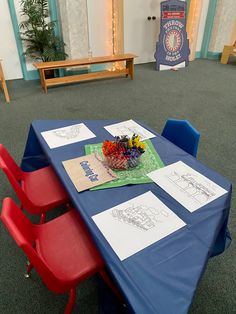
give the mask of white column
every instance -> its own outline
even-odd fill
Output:
[[[230,42],[234,24],[236,13],[236,5],[235,0],[218,0],[214,22],[214,23],[211,40],[210,42],[209,51],[216,52],[222,52],[224,45],[228,45],[233,43],[231,42]]]

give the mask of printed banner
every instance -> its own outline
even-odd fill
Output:
[[[177,0],[171,0],[167,1],[161,2],[161,22],[160,29],[159,42],[157,42],[156,49],[155,57],[156,61],[156,70],[163,70],[182,67],[188,65],[188,58],[190,53],[186,30],[186,14],[187,6],[186,2],[181,1]]]

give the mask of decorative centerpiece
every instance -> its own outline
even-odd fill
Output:
[[[140,141],[140,137],[134,134],[131,139],[127,136],[115,137],[115,141],[109,141],[107,140],[103,142],[102,149],[105,161],[110,168],[117,169],[127,169],[136,167],[140,162],[141,155],[145,152],[145,144]]]

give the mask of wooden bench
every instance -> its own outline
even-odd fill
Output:
[[[6,83],[2,67],[1,62],[1,58],[0,61],[0,85],[4,93],[7,104],[8,103],[10,102],[10,99]]]
[[[222,54],[221,59],[221,63],[223,64],[227,64],[229,59],[230,55],[232,55],[236,56],[236,20],[235,18],[234,23],[232,29],[231,36],[228,45],[225,45]]]
[[[125,75],[127,78],[129,74],[132,80],[134,77],[134,58],[138,56],[132,54],[120,54],[122,55],[117,55],[98,57],[88,58],[84,59],[70,60],[57,61],[36,63],[33,64],[39,71],[41,82],[42,87],[47,94],[47,87],[84,81],[97,79],[101,79],[108,78]],[[125,61],[126,62],[126,66],[122,69],[108,70],[96,72],[92,72],[83,74],[76,75],[72,75],[60,77],[48,78],[45,77],[45,71],[50,70],[68,68],[98,64],[121,62]]]

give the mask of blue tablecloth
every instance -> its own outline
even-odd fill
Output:
[[[190,306],[199,281],[205,269],[209,257],[222,253],[231,241],[227,228],[232,188],[230,182],[188,154],[157,134],[152,142],[165,165],[181,160],[194,169],[215,182],[229,192],[223,196],[192,213],[187,210],[154,183],[139,185],[132,185],[104,190],[77,192],[62,165],[62,161],[84,155],[84,145],[90,143],[97,143],[113,137],[102,127],[118,121],[57,121],[44,120],[33,122],[30,128],[29,134],[22,163],[22,170],[31,171],[49,164],[53,166],[69,194],[74,205],[85,221],[109,269],[124,295],[130,310],[135,313],[176,314],[187,313]],[[146,192],[151,191],[186,223],[185,227],[128,258],[121,262],[90,217],[94,215]],[[96,137],[88,140],[56,148],[51,150],[41,135],[42,131],[58,128],[81,122],[85,123],[90,130],[95,133]],[[142,125],[153,132],[149,127]]]

